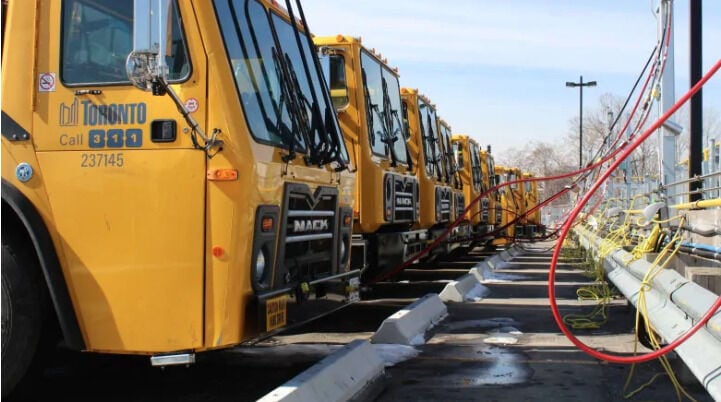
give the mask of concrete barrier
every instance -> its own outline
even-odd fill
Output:
[[[489,290],[483,286],[474,274],[469,273],[452,282],[448,283],[439,295],[440,299],[444,302],[452,301],[453,302],[463,302],[467,300],[484,297]]]
[[[341,349],[325,358],[318,363],[279,387],[262,397],[258,402],[291,402],[320,401],[329,402],[356,399],[369,390],[372,386],[384,373],[384,364],[371,344],[364,340],[355,340]]]
[[[385,319],[371,339],[371,343],[381,343],[411,345],[417,345],[425,343],[424,335],[426,331],[435,325],[447,316],[447,309],[441,300],[438,294],[428,294],[402,309]]]

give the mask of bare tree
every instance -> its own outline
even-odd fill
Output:
[[[673,120],[685,128],[677,138],[676,145],[676,159],[678,163],[682,162],[689,159],[689,137],[690,117],[689,104],[685,103],[672,117]],[[704,149],[710,139],[721,140],[721,113],[717,110],[706,107],[703,111],[703,135]]]
[[[567,148],[561,147],[556,143],[532,141],[524,146],[510,150],[498,156],[498,163],[506,166],[519,167],[525,172],[531,173],[537,177],[550,177],[574,171],[576,167]],[[563,189],[566,185],[570,184],[571,178],[561,180],[545,181],[539,182],[539,197],[544,200],[552,196]],[[568,196],[559,198],[553,204],[565,204],[569,202]]]

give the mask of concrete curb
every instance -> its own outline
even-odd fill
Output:
[[[523,254],[523,250],[519,247],[515,245],[512,245],[508,250],[508,252],[511,258],[513,258]]]
[[[402,309],[385,319],[371,339],[372,343],[413,345],[417,345],[425,343],[423,336],[425,332],[443,319],[447,314],[447,309],[441,300],[438,294],[428,294]]]
[[[475,266],[477,267],[474,267],[469,270],[469,274],[474,276],[480,284],[481,283],[486,279],[483,272],[484,271],[484,267],[480,266]]]
[[[494,270],[495,270],[498,265],[503,262],[505,262],[500,254],[497,254],[492,257],[488,259],[482,261],[479,265],[480,266],[485,264],[489,269]]]
[[[463,302],[474,297],[482,297],[482,286],[476,275],[469,273],[447,284],[443,290],[439,294],[440,299],[444,302]],[[477,292],[478,296],[474,296]]]
[[[258,402],[272,402],[281,401],[285,402],[324,401],[347,401],[356,397],[363,392],[384,374],[384,364],[370,343],[364,340],[355,340],[341,349],[325,358],[289,381],[262,397]]]

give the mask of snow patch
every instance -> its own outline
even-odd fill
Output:
[[[511,345],[515,344],[519,341],[516,337],[512,336],[502,336],[498,335],[500,336],[491,336],[487,338],[483,339],[484,343],[498,345],[496,344],[505,345]]]
[[[410,340],[410,344],[413,345],[421,345],[425,344],[425,335],[424,333],[420,333],[416,335]]]
[[[385,367],[389,367],[418,356],[421,352],[413,346],[411,346],[396,344],[373,344],[374,349],[384,362]]]
[[[482,283],[505,283],[514,281],[518,281],[528,279],[527,277],[515,274],[499,273],[491,269],[485,264],[481,264],[481,266],[476,268],[480,270],[483,280],[479,281]]]

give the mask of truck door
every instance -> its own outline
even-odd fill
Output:
[[[61,252],[66,278],[88,347],[92,350],[130,352],[134,351],[159,352],[195,348],[203,344],[204,217],[206,157],[203,151],[194,148],[185,122],[170,97],[153,95],[136,89],[129,83],[125,72],[126,59],[133,46],[133,2],[110,0],[69,0],[61,1],[42,1],[39,26],[36,96],[33,142],[38,153],[39,168],[53,211],[55,228],[62,239]],[[170,83],[200,125],[205,126],[205,61],[197,30],[190,17],[181,22],[180,15],[193,16],[188,6],[179,7],[172,1],[172,44],[167,55]]]

